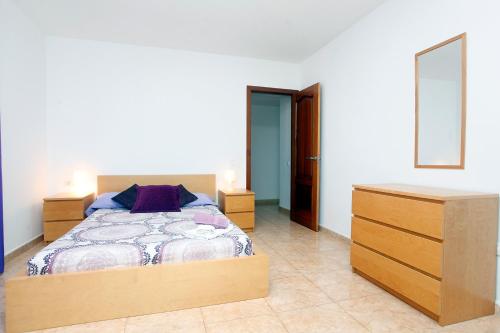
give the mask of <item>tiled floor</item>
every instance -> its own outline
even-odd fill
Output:
[[[179,311],[46,330],[42,332],[155,332],[189,333],[200,332],[241,332],[262,333],[285,332],[296,333],[343,332],[455,332],[500,333],[500,314],[442,328],[429,318],[358,276],[352,273],[349,264],[349,243],[326,232],[315,233],[292,222],[274,206],[258,206],[256,230],[251,236],[256,246],[266,252],[270,258],[270,293],[267,298]],[[1,296],[3,300],[3,280],[23,268],[27,259],[43,245],[41,245],[23,254],[7,265],[6,273],[1,279],[2,287]]]

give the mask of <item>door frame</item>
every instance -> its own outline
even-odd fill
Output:
[[[246,125],[246,189],[251,190],[251,146],[252,130],[251,115],[252,117],[251,108],[251,101],[252,93],[263,93],[280,95],[289,96],[291,97],[291,111],[293,116],[296,106],[295,100],[296,94],[300,91],[292,89],[276,88],[271,87],[255,86],[247,85],[247,96]],[[293,136],[292,134],[292,151],[293,149]]]

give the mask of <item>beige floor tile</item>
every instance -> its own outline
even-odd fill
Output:
[[[200,308],[190,309],[143,316],[133,317],[128,318],[126,322],[125,331],[127,333],[163,333],[201,333],[205,331],[202,314]]]
[[[303,276],[300,271],[296,270],[292,267],[289,269],[287,268],[286,263],[285,265],[277,266],[271,266],[270,269],[269,275],[271,281],[276,280]]]
[[[358,298],[337,303],[349,314],[374,333],[383,332],[421,332],[427,329],[439,328],[439,325],[431,319],[398,299],[387,293],[382,293],[361,298]]]
[[[240,319],[218,323],[206,324],[207,333],[287,333],[287,332],[280,320],[275,316],[269,315],[267,316],[263,316],[248,318]]]
[[[256,242],[253,242],[253,245],[255,249],[262,251],[266,254],[271,257],[274,256],[281,256],[277,253],[263,241],[260,240]]]
[[[316,305],[331,303],[331,300],[318,288],[302,276],[300,277],[293,277],[275,280],[271,281],[270,290],[270,294],[266,299],[268,303],[274,311],[278,312],[299,309]]]
[[[322,272],[303,272],[303,275],[324,292],[334,301],[339,301],[363,297],[381,293],[385,293],[385,291],[365,279],[354,273],[350,270],[341,270]]]
[[[310,235],[306,235],[297,242],[297,246],[299,250],[310,251],[310,252],[317,251],[323,251],[342,250],[347,251],[350,249],[350,245],[344,241],[339,240],[329,236],[317,238],[319,236]],[[319,234],[323,234],[320,231]]]
[[[276,240],[274,241],[269,243],[269,247],[270,247],[277,253],[282,256],[288,256],[297,253],[296,245],[296,241],[294,240],[282,241],[284,240]]]
[[[297,254],[293,256],[287,257],[287,261],[295,268],[301,271],[318,272],[336,270],[343,269],[347,269],[350,267],[344,260],[333,257],[325,256],[311,256],[304,254],[297,253]]]
[[[279,313],[280,318],[289,332],[292,333],[307,333],[311,332],[318,333],[343,333],[347,332],[352,333],[358,333],[368,332],[362,325],[349,315],[336,304],[328,304],[326,305],[318,306],[297,310]]]
[[[270,256],[270,280],[274,280],[279,279],[293,277],[302,277],[301,273],[296,269],[286,260],[280,256]]]
[[[115,320],[103,321],[91,323],[75,325],[55,328],[51,329],[47,329],[40,332],[47,333],[100,333],[104,332],[109,333],[123,333],[125,328],[125,323],[126,319],[117,319]]]
[[[204,320],[206,324],[209,324],[218,322],[229,321],[237,319],[253,317],[265,315],[272,315],[273,313],[264,298],[258,299],[210,306],[201,308]]]
[[[341,263],[345,264],[349,264],[350,256],[350,249],[326,249],[322,250],[306,249],[299,249],[296,253],[300,254],[305,257],[317,260],[318,259],[323,259],[334,260]]]
[[[268,232],[263,234],[259,234],[258,237],[262,239],[269,246],[276,250],[278,249],[278,244],[285,243],[292,243],[296,242],[296,238],[287,233],[283,233],[282,231],[278,230],[275,232]]]

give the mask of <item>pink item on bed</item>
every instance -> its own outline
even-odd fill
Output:
[[[200,224],[209,225],[213,226],[217,229],[224,229],[228,227],[229,225],[229,220],[223,215],[216,215],[216,216],[204,213],[200,213],[198,212],[194,215],[193,219],[195,223]]]

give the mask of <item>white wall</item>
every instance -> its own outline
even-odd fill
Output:
[[[412,1],[408,0],[394,0],[387,2],[360,21],[303,63],[302,71],[304,87],[317,81],[322,83],[322,123],[321,224],[345,236],[350,236],[351,184],[361,183],[399,182],[494,192],[500,192],[500,164],[499,143],[500,105],[498,79],[500,71],[500,45],[494,41],[498,40],[500,1],[439,0]],[[426,170],[413,168],[414,138],[414,53],[466,31],[468,35],[468,94],[467,129],[465,170]],[[496,291],[500,292],[500,282]]]
[[[263,105],[252,105],[252,142],[251,147],[252,153],[251,166],[252,168],[251,187],[255,194],[256,200],[262,200],[279,199],[280,193],[280,112],[279,106]]]
[[[300,65],[252,59],[119,44],[50,37],[47,41],[47,112],[49,175],[50,191],[65,190],[74,169],[86,169],[92,174],[218,173],[218,182],[222,182],[225,168],[233,168],[236,172],[238,186],[245,186],[246,108],[246,85],[252,85],[296,88],[300,79]]]
[[[3,186],[4,228],[5,252],[6,254],[41,234],[42,230],[41,216],[42,198],[47,194],[46,165],[45,91],[45,40],[39,29],[9,0],[0,0],[0,98]]]
[[[279,146],[280,144],[279,159],[279,206],[286,209],[290,210],[291,170],[291,96],[282,96],[280,99],[280,133]]]

